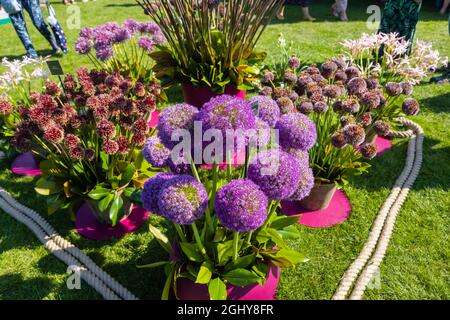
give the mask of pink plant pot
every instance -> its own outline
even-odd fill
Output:
[[[375,143],[377,147],[377,156],[379,156],[389,151],[389,150],[393,148],[392,139],[388,137],[384,137],[378,136],[375,139]]]
[[[39,167],[39,164],[32,152],[27,152],[22,154],[21,154],[14,159],[11,166],[11,171],[15,174],[23,176],[37,176],[42,174],[42,173]]]
[[[159,111],[154,111],[151,115],[148,124],[151,128],[156,128],[157,124],[158,126],[160,113]]]
[[[79,209],[76,216],[75,227],[77,232],[84,237],[93,240],[99,241],[122,237],[126,234],[134,231],[140,227],[150,214],[142,208],[134,205],[130,214],[119,222],[116,226],[112,227],[111,225],[99,222],[89,205],[85,202]]]
[[[211,100],[211,99],[222,94],[214,92],[208,87],[196,87],[190,84],[184,83],[182,85],[182,89],[185,103],[192,105],[200,109],[203,105]],[[246,91],[236,89],[236,88],[228,84],[225,88],[224,94],[231,95],[245,100],[246,95]]]
[[[239,287],[228,284],[227,287],[228,300],[274,300],[280,277],[280,268],[273,265],[270,265],[268,277],[263,286],[256,284],[243,287]],[[209,296],[208,289],[206,285],[197,284],[186,278],[179,278],[177,281],[177,298],[180,300],[209,300]]]

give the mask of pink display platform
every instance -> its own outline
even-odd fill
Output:
[[[148,217],[149,213],[142,208],[134,206],[130,215],[118,223],[115,227],[105,224],[100,223],[95,217],[90,208],[86,203],[78,210],[75,223],[77,232],[84,237],[93,240],[106,240],[115,238],[119,238],[139,228]]]
[[[183,95],[185,103],[189,104],[198,108],[201,109],[205,103],[209,102],[211,99],[220,95],[221,94],[211,91],[211,89],[207,87],[195,87],[190,84],[184,83],[182,86]],[[246,91],[236,89],[233,86],[227,85],[224,90],[224,94],[230,95],[245,100],[246,95]]]
[[[151,118],[149,122],[148,123],[149,126],[153,128],[156,128],[157,124],[158,125],[160,113],[159,111],[155,111],[151,114]]]
[[[279,268],[271,264],[268,277],[263,286],[256,284],[243,287],[232,286],[228,284],[227,287],[227,293],[228,295],[227,300],[274,300],[280,277],[280,268]],[[177,298],[180,300],[209,300],[208,287],[205,285],[196,284],[188,279],[184,278],[179,278],[177,281]]]
[[[341,190],[337,190],[333,197],[329,206],[325,209],[317,211],[309,211],[300,206],[298,202],[292,202],[284,201],[281,203],[282,207],[282,212],[287,215],[299,215],[301,216],[298,223],[313,228],[322,228],[331,227],[342,223],[348,219],[352,209],[350,201],[345,193]]]
[[[390,150],[393,146],[392,141],[390,138],[377,136],[375,143],[377,146],[378,153],[376,154],[379,156]]]
[[[42,174],[41,170],[39,168],[39,163],[37,162],[35,157],[32,152],[29,152],[21,154],[13,160],[11,167],[11,171],[15,174],[25,176],[37,176]]]
[[[245,164],[246,152],[245,150],[242,151],[233,155],[232,160],[232,166],[235,167]],[[226,161],[218,165],[218,169],[221,170],[222,170],[226,169],[227,165]],[[209,164],[204,164],[206,165],[201,165],[202,170],[203,169],[207,169],[211,170],[213,169],[213,165]]]

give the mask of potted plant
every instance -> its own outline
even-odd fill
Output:
[[[36,183],[35,192],[47,197],[48,210],[49,214],[61,209],[67,209],[74,214],[83,202],[87,202],[99,221],[114,226],[130,213],[131,203],[139,204],[137,193],[146,179],[151,173],[151,168],[144,162],[140,151],[146,139],[152,132],[145,119],[155,110],[158,97],[159,85],[155,79],[149,86],[116,73],[79,68],[76,76],[66,75],[63,81],[63,88],[52,82],[47,82],[45,93],[32,95],[32,107],[21,110],[19,123],[15,129],[13,143],[20,152],[31,151],[44,159],[39,165],[43,175]]]
[[[158,45],[158,49],[150,55],[156,62],[155,71],[158,77],[168,84],[181,82],[184,96],[186,102],[199,108],[212,97],[224,93],[245,98],[245,91],[253,88],[252,84],[259,70],[255,65],[264,59],[267,54],[255,52],[254,47],[282,1],[276,0],[235,0],[213,1],[204,0],[186,1],[182,0],[168,1],[159,0],[155,1],[143,0],[138,2],[152,19],[158,23],[167,40],[167,45]]]
[[[290,153],[283,151],[272,141],[267,141],[265,132],[270,131],[269,126],[252,108],[250,104],[226,94],[213,99],[200,110],[184,104],[170,107],[161,114],[160,130],[157,136],[149,138],[143,151],[145,157],[150,164],[164,168],[165,172],[152,177],[145,184],[142,193],[142,205],[148,210],[169,220],[176,232],[172,239],[150,225],[150,230],[153,235],[167,251],[170,258],[166,261],[153,263],[144,267],[164,266],[167,278],[162,295],[162,299],[169,299],[171,288],[178,299],[273,299],[276,290],[280,267],[287,268],[304,261],[304,257],[287,246],[286,239],[300,236],[294,225],[299,218],[278,215],[281,200],[290,198],[299,200],[308,195],[313,183],[313,176],[306,158],[297,158],[294,148]],[[220,172],[218,164],[223,160],[221,155],[228,154],[240,144],[232,138],[224,145],[225,139],[220,136],[242,132],[233,137],[245,137],[243,144],[249,151],[243,164],[234,167],[227,157],[227,169]],[[167,141],[168,136],[178,136],[177,129],[185,133],[185,142],[200,134],[203,139],[192,148],[188,145],[181,154],[178,148],[182,142]],[[213,146],[212,158],[196,159],[195,154],[207,155]],[[205,162],[213,165],[212,170],[198,169]],[[209,132],[215,132],[216,141],[211,141],[208,137]],[[181,172],[172,163],[185,164]],[[182,109],[186,111],[182,120],[177,117]],[[259,126],[258,122],[264,122],[266,126]]]

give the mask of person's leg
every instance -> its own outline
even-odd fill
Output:
[[[348,21],[348,18],[346,13],[348,4],[348,0],[336,0],[336,8],[339,15],[340,20],[343,21]]]
[[[311,21],[315,21],[316,19],[311,16],[309,11],[309,7],[311,2],[311,0],[301,0],[300,3],[300,4],[302,8],[304,19],[305,20]]]
[[[442,7],[440,11],[440,12],[443,16],[446,12],[450,4],[450,0],[445,0]]]
[[[55,38],[53,34],[49,29],[47,25],[44,21],[41,10],[36,0],[22,0],[23,7],[29,14],[32,21],[34,25],[38,30],[47,40],[51,46],[53,50],[58,51],[60,50]]]
[[[15,29],[17,34],[21,41],[27,52],[27,55],[31,58],[36,58],[37,54],[34,48],[28,33],[25,20],[23,15],[21,11],[17,13],[9,15],[11,21]]]
[[[285,6],[283,3],[283,6],[281,6],[276,15],[276,17],[280,20],[284,20],[284,12]]]

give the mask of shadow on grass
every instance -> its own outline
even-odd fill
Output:
[[[52,290],[54,285],[48,278],[40,277],[24,280],[20,275],[16,274],[8,274],[0,276],[0,299],[19,300],[38,300],[43,298],[47,296]]]
[[[450,91],[449,92],[439,95],[419,100],[421,106],[430,110],[435,113],[446,113],[450,112],[450,104],[449,106],[450,98]],[[448,86],[450,90],[450,86],[450,85],[446,84],[440,84],[443,86]]]
[[[45,50],[37,50],[37,55],[43,57],[50,56],[53,58],[61,58],[54,54],[53,50],[47,49],[43,49]],[[0,56],[0,60],[4,58],[8,59],[9,60],[13,60],[22,59],[26,54],[25,50],[24,53],[19,55],[10,55]]]

